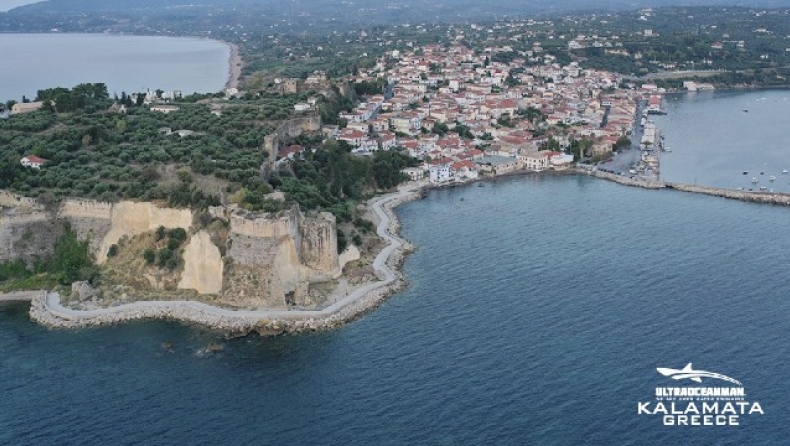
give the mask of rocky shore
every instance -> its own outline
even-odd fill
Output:
[[[30,313],[32,319],[49,327],[67,329],[106,325],[150,319],[168,319],[204,325],[232,336],[257,332],[263,334],[293,333],[334,329],[374,309],[390,296],[405,286],[406,282],[399,269],[413,246],[398,236],[400,224],[394,212],[395,208],[401,204],[420,198],[422,194],[421,186],[411,186],[398,192],[377,198],[371,205],[381,219],[376,232],[389,243],[373,261],[373,267],[380,280],[357,289],[346,297],[323,310],[232,310],[192,301],[164,301],[136,302],[115,307],[84,311],[62,307],[58,293],[38,293],[32,298]]]

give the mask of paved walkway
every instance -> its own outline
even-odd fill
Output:
[[[6,293],[0,293],[0,302],[28,301],[32,301],[36,297],[41,295],[47,291],[41,290],[34,290],[32,291],[18,291]]]

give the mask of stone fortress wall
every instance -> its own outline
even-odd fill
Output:
[[[106,262],[108,249],[126,236],[132,236],[155,230],[160,226],[167,228],[182,228],[192,234],[184,250],[184,269],[178,288],[195,289],[201,294],[218,294],[228,303],[235,306],[285,308],[289,303],[298,304],[307,292],[310,282],[329,279],[339,276],[335,218],[330,214],[305,217],[296,206],[275,216],[244,215],[236,208],[214,207],[209,212],[231,224],[224,258],[207,232],[193,230],[194,215],[191,210],[163,208],[148,202],[130,202],[108,203],[89,200],[65,200],[56,212],[46,212],[32,200],[0,191],[0,202],[8,204],[9,209],[0,214],[0,262],[21,258],[31,265],[35,259],[51,256],[66,221],[81,240],[87,240],[99,264]]]

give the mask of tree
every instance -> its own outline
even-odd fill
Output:
[[[148,265],[153,265],[155,261],[156,257],[156,254],[154,250],[149,248],[149,249],[144,250],[143,255],[143,257]]]

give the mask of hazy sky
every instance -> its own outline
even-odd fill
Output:
[[[0,12],[4,12],[14,8],[20,6],[28,4],[37,3],[42,0],[0,0]]]

